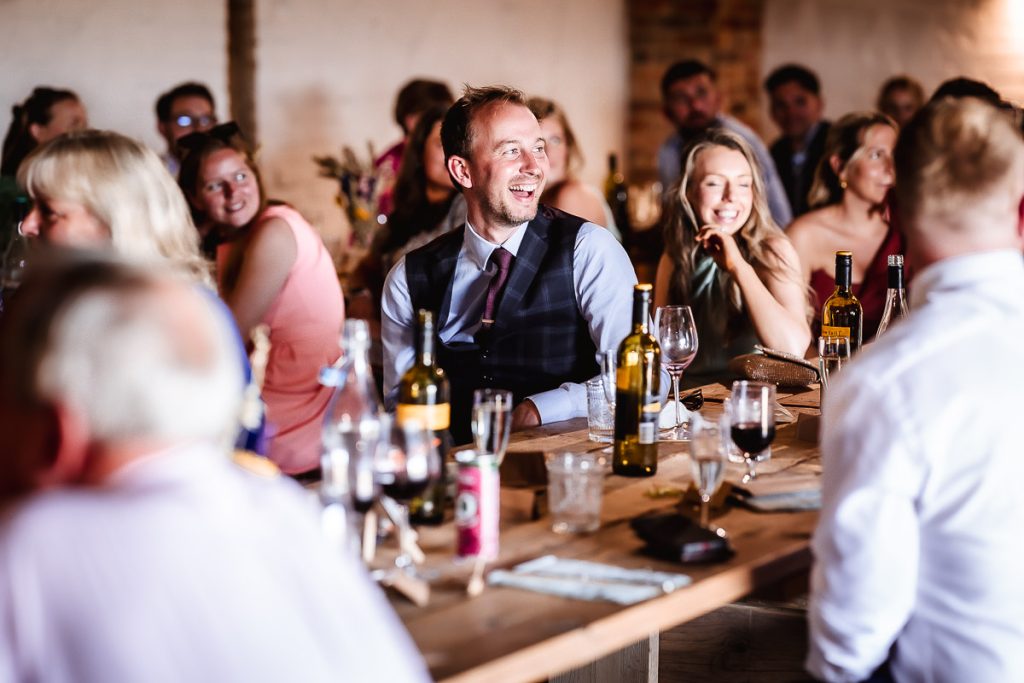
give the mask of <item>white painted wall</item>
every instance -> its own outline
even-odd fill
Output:
[[[928,96],[942,81],[961,74],[989,82],[1007,99],[1024,102],[1024,0],[799,0],[767,0],[765,5],[762,67],[766,76],[777,65],[792,61],[812,67],[820,77],[826,102],[826,115],[833,119],[855,109],[873,109],[879,86],[891,75],[907,73],[921,81]],[[775,131],[765,110],[765,130]]]
[[[218,114],[227,115],[225,34],[226,2],[195,0],[178,0],[174,3],[131,0],[0,0],[0,98],[0,135],[5,134],[10,123],[11,106],[24,100],[38,84],[75,90],[86,105],[92,127],[116,130],[139,139],[162,152],[166,145],[157,132],[154,110],[155,99],[163,92],[184,80],[205,80],[218,102]]]
[[[605,153],[622,148],[627,95],[628,53],[624,0],[521,0],[513,4],[472,0],[376,0],[258,0],[257,82],[263,165],[270,192],[295,204],[332,239],[342,224],[332,181],[318,178],[311,157],[349,144],[361,148],[371,140],[379,150],[401,135],[390,116],[395,92],[411,76],[445,79],[456,91],[463,84],[505,83],[558,100],[566,109],[587,155],[584,178],[597,184],[603,178]],[[218,114],[227,116],[225,0],[180,0],[170,3],[111,0],[0,0],[0,126],[6,131],[12,106],[39,83],[77,90],[87,105],[93,126],[118,130],[162,149],[151,110],[157,94],[188,78],[207,81],[218,99]],[[1011,99],[1024,102],[1024,0],[766,0],[762,66],[766,71],[787,60],[812,65],[823,79],[829,117],[872,105],[878,85],[893,72],[911,72],[930,89],[946,78],[963,72],[989,81]]]
[[[339,225],[332,181],[317,178],[311,155],[335,152],[345,143],[362,152],[369,140],[381,151],[402,136],[391,116],[395,92],[411,77],[428,77],[446,81],[458,97],[463,82],[478,85],[502,83],[558,100],[566,110],[587,158],[583,176],[596,184],[604,178],[606,153],[622,149],[627,91],[627,41],[623,0],[522,0],[512,3],[453,0],[356,2],[352,0],[263,0],[259,5],[258,102],[264,148],[262,156],[268,187],[278,196],[294,202],[330,236]]]

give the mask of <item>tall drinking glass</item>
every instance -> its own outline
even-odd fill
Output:
[[[508,445],[510,431],[513,396],[511,392],[503,389],[476,389],[474,393],[474,400],[472,414],[472,428],[477,453],[494,455],[499,467],[503,459]]]
[[[601,370],[601,375],[602,385],[613,416],[616,402],[616,390],[617,350],[612,349],[610,350],[604,350],[598,353],[598,360]]]
[[[822,336],[818,338],[819,368],[822,389],[827,389],[830,380],[833,375],[841,370],[842,366],[849,362],[850,354],[849,338],[844,337],[838,337]]]
[[[703,419],[700,415],[695,415],[692,425],[692,434],[690,442],[691,468],[693,479],[701,500],[700,523],[703,528],[709,528],[709,509],[711,499],[723,481],[727,464],[728,436],[729,424],[727,420],[713,421]]]
[[[748,470],[742,481],[747,482],[757,477],[755,468],[757,456],[771,444],[775,436],[775,385],[766,383],[742,380],[733,383],[729,404],[730,433],[732,440],[743,454]]]
[[[655,325],[657,332],[657,339],[661,348],[661,361],[671,376],[675,410],[675,428],[663,437],[672,440],[685,440],[690,438],[689,424],[683,424],[682,407],[679,396],[679,383],[684,370],[693,362],[698,350],[698,342],[697,331],[690,306],[664,306],[657,309],[655,319]]]

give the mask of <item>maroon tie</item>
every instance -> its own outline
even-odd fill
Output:
[[[497,271],[488,286],[485,304],[482,319],[482,327],[487,328],[493,324],[497,306],[503,288],[507,280],[511,263],[514,257],[512,253],[502,247],[498,247],[491,254],[489,262],[497,265]]]

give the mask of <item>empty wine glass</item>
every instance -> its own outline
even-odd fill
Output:
[[[513,396],[511,392],[503,389],[476,389],[474,395],[472,418],[472,428],[477,453],[494,455],[499,467],[503,459],[508,445],[510,431]]]
[[[394,563],[401,569],[412,572],[413,559],[408,550],[409,539],[412,532],[409,520],[408,503],[425,490],[430,482],[439,479],[441,475],[441,465],[438,452],[433,443],[432,433],[421,423],[409,420],[399,424],[389,416],[382,416],[383,436],[377,449],[376,474],[382,493],[396,502],[396,506],[386,506],[390,515],[394,514],[399,519],[393,519],[398,528],[400,552]]]
[[[698,350],[698,338],[692,312],[689,306],[664,306],[657,309],[655,319],[658,341],[661,348],[661,362],[671,376],[675,409],[675,428],[662,438],[673,440],[685,440],[691,437],[688,425],[683,424],[682,407],[679,396],[679,383],[684,370],[693,362]]]
[[[742,380],[733,383],[729,404],[729,418],[731,439],[743,454],[748,470],[743,479],[744,484],[756,478],[755,468],[757,455],[768,447],[774,439],[775,433],[775,385],[766,383]]]
[[[709,528],[709,509],[711,499],[722,483],[725,474],[727,459],[729,422],[727,418],[717,421],[704,420],[700,415],[695,415],[692,424],[692,434],[690,442],[691,468],[693,479],[701,500],[700,525],[704,528]]]

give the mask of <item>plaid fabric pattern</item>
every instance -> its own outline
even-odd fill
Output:
[[[584,220],[542,205],[536,218],[530,222],[510,271],[491,330],[477,335],[476,344],[455,346],[439,345],[439,364],[449,373],[453,395],[453,411],[457,411],[455,394],[470,395],[475,388],[491,387],[511,389],[517,402],[529,395],[556,388],[564,382],[581,382],[599,373],[595,359],[596,349],[576,300],[573,276],[573,255],[578,232]],[[414,310],[424,308],[434,311],[438,320],[446,320],[449,309],[453,274],[464,236],[464,230],[455,230],[406,256],[406,277]]]

